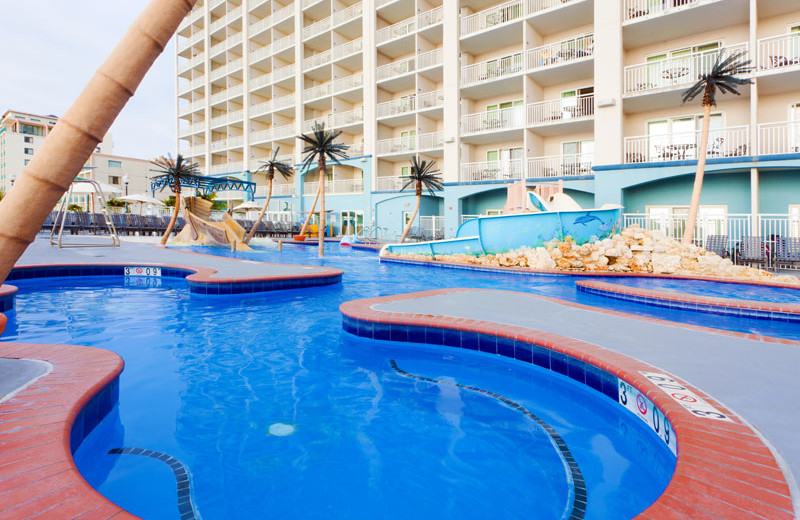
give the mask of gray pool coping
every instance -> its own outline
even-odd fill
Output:
[[[796,375],[800,362],[800,347],[748,339],[630,317],[625,317],[556,303],[551,300],[529,294],[487,290],[461,290],[457,292],[417,297],[373,305],[375,311],[421,314],[478,320],[528,328],[578,339],[644,361],[683,379],[719,401],[737,413],[763,434],[784,460],[796,481],[800,481],[800,417],[797,412],[800,399],[800,378]]]
[[[36,360],[4,358],[0,358],[0,402],[45,374],[50,370],[50,364]]]

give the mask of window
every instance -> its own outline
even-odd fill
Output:
[[[489,79],[518,72],[522,70],[522,61],[523,63],[522,52],[487,61],[486,66],[487,79]]]
[[[697,159],[697,143],[702,125],[702,115],[682,116],[648,122],[648,159],[672,160]],[[710,121],[709,146],[709,152],[713,154],[714,148],[720,148],[724,142],[723,130],[724,126],[723,113],[712,113]]]
[[[108,160],[108,167],[111,168],[115,168],[117,169],[122,168],[122,162],[120,161],[112,160]]]
[[[42,136],[44,135],[44,131],[43,127],[32,125],[25,124],[19,123],[19,132],[23,134]]]
[[[120,185],[121,183],[121,178],[118,176],[110,176],[108,177],[109,181],[109,184],[114,185]]]
[[[678,83],[686,83],[688,79],[697,77],[705,71],[711,68],[721,47],[721,42],[713,42],[706,44],[686,47],[647,57],[646,62],[648,63],[647,88],[658,88]]]
[[[406,177],[408,177],[410,174],[410,167],[408,166],[405,166],[401,167],[401,176]]]
[[[646,214],[653,229],[659,229],[668,236],[678,239],[682,237],[685,228],[689,207],[682,205],[671,206],[667,205],[646,206]],[[695,238],[699,238],[703,243],[705,237],[716,234],[721,235],[727,234],[727,205],[700,205],[698,211],[698,223]]]
[[[523,164],[523,147],[514,147],[516,148],[505,149],[487,150],[486,155],[486,159],[487,165],[485,175],[487,179],[514,178],[522,178]]]
[[[26,165],[26,166],[30,163],[30,159],[25,159],[24,161],[24,165]]]
[[[24,137],[24,142],[27,143],[33,143],[33,137],[27,136]]]
[[[27,155],[32,155],[34,154],[34,150],[31,148],[24,148],[24,154]]]
[[[590,86],[573,90],[565,91],[561,93],[561,110],[560,119],[567,119],[592,115],[594,111],[594,106],[591,98],[594,92],[594,87]],[[558,119],[558,112],[556,116]]]
[[[590,173],[594,158],[594,140],[581,140],[581,141],[562,142],[562,161],[561,171],[565,174],[583,174]]]
[[[341,211],[341,223],[342,227],[341,234],[346,235],[357,235],[363,230],[363,222],[364,216],[363,211],[359,210],[354,211]]]

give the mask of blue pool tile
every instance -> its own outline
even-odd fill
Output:
[[[479,350],[479,340],[480,334],[475,332],[465,331],[461,331],[461,347],[466,349],[473,350]]]
[[[395,341],[408,342],[408,330],[406,326],[400,325],[391,325],[390,334],[390,340]]]
[[[426,331],[424,327],[414,326],[410,326],[408,329],[408,341],[415,343],[426,343]]]
[[[448,329],[443,329],[443,340],[442,344],[447,346],[460,347],[461,345],[461,338],[460,331],[456,330]]]
[[[514,354],[515,359],[525,362],[530,363],[533,361],[532,354],[532,345],[519,341],[515,341]]]
[[[573,379],[582,384],[586,384],[586,364],[582,361],[567,355],[568,376]]]
[[[391,336],[391,326],[386,324],[376,323],[373,326],[373,338],[377,340],[390,340]]]
[[[618,402],[619,396],[618,378],[607,372],[601,371],[603,382],[603,393],[613,400]]]
[[[508,357],[514,359],[514,340],[512,339],[500,337],[496,338],[497,354]]]
[[[478,343],[480,352],[485,352],[495,354],[497,353],[497,338],[494,336],[486,334],[478,334]]]
[[[546,348],[538,346],[533,346],[532,349],[533,358],[532,362],[536,365],[546,369],[550,370],[551,366],[550,361],[550,350]]]
[[[441,329],[429,327],[425,327],[425,343],[433,345],[445,345],[444,338],[444,331]]]
[[[586,364],[585,371],[585,384],[591,388],[602,393],[603,389],[603,382],[602,371],[598,368],[588,364]]]
[[[567,355],[562,354],[551,350],[550,356],[550,360],[551,370],[557,373],[564,375],[568,375]]]

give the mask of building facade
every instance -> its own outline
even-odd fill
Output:
[[[6,194],[11,188],[15,179],[19,176],[59,120],[56,116],[44,116],[9,110],[0,119],[0,189]],[[109,132],[97,147],[80,174],[83,177],[92,179],[111,186],[119,192],[106,194],[107,198],[130,194],[144,193],[150,190],[149,178],[153,167],[149,160],[123,157],[113,155],[113,143],[112,136]],[[89,198],[85,195],[76,195],[71,202],[86,206]]]
[[[201,0],[179,28],[176,61],[178,145],[210,175],[234,176],[264,184],[262,176],[253,173],[276,148],[289,163],[303,160],[295,136],[308,131],[315,120],[342,131],[342,141],[351,145],[350,159],[332,168],[326,188],[334,225],[360,223],[382,228],[390,236],[397,235],[414,204],[413,193],[400,191],[412,155],[438,161],[446,189],[423,200],[421,215],[451,237],[464,217],[497,212],[504,206],[506,184],[524,178],[529,185],[558,181],[584,208],[613,203],[625,205],[627,213],[644,217],[686,214],[698,152],[702,110],[699,100],[683,105],[681,93],[711,67],[720,51],[744,53],[753,62],[752,85],[742,88],[742,96],[720,95],[712,113],[708,172],[700,215],[800,214],[800,4],[783,0],[480,0]],[[315,193],[317,172],[299,171],[292,182],[277,182],[271,210],[307,211]]]

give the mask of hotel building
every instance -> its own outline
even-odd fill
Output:
[[[506,184],[523,178],[530,185],[563,181],[563,189],[585,208],[622,203],[629,218],[678,218],[686,213],[696,162],[702,111],[699,99],[683,105],[681,93],[711,67],[719,51],[744,52],[753,63],[752,84],[741,89],[741,96],[719,95],[711,116],[711,131],[701,217],[724,221],[740,214],[754,223],[757,214],[779,214],[790,220],[800,218],[800,2],[781,0],[469,0],[201,0],[179,28],[176,47],[178,140],[181,151],[199,163],[204,174],[257,181],[256,199],[264,200],[265,179],[253,171],[279,147],[284,160],[297,164],[303,159],[295,136],[308,131],[316,120],[341,131],[351,158],[332,168],[325,188],[334,226],[346,224],[379,226],[388,238],[397,235],[414,204],[413,191],[400,191],[412,155],[437,161],[446,189],[423,200],[420,223],[452,237],[461,221],[472,215],[497,213],[504,205]],[[293,181],[277,180],[271,210],[307,211],[316,191],[316,172],[298,171]],[[242,194],[231,193],[220,196],[241,199]]]

